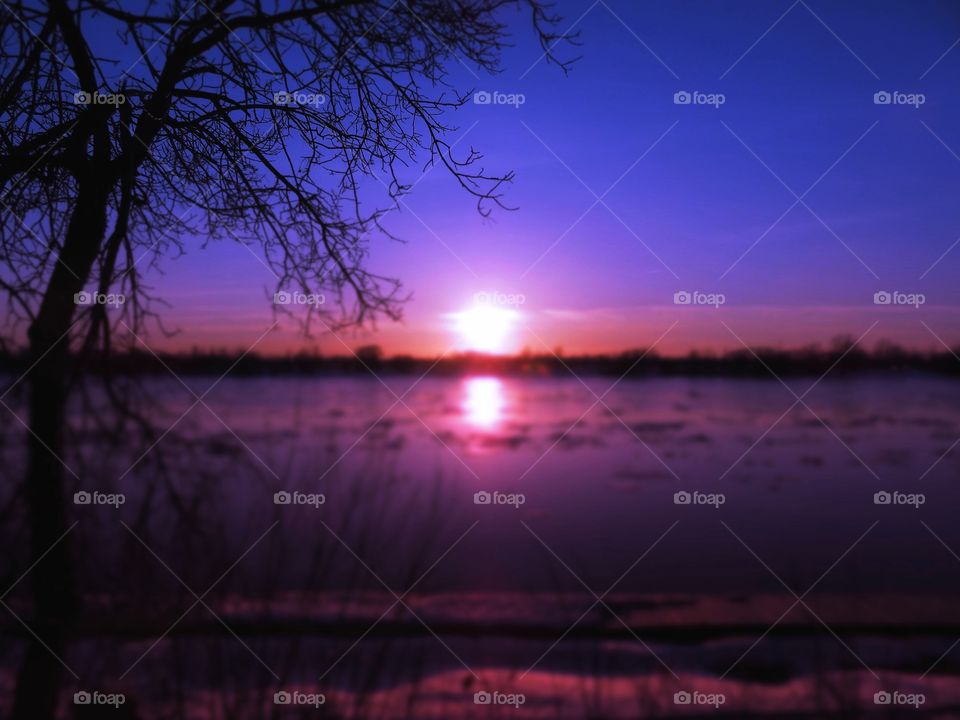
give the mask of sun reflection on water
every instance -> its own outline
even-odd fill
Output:
[[[503,384],[499,379],[491,377],[474,377],[465,381],[465,398],[463,404],[463,410],[466,421],[472,425],[483,428],[490,428],[498,424],[503,419],[505,404],[505,398]]]

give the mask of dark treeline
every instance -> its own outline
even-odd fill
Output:
[[[682,357],[668,357],[638,349],[616,354],[590,355],[565,355],[561,352],[504,356],[464,353],[441,358],[419,358],[406,355],[387,356],[376,346],[359,347],[353,355],[323,355],[316,353],[302,353],[285,356],[266,356],[221,350],[209,350],[155,355],[145,352],[133,352],[93,358],[82,367],[74,365],[78,374],[135,376],[167,374],[171,371],[179,375],[219,375],[229,371],[231,376],[261,376],[338,375],[374,372],[378,374],[422,374],[428,371],[431,376],[458,376],[478,373],[511,376],[603,375],[636,377],[667,376],[771,377],[775,375],[820,375],[831,369],[831,374],[862,372],[902,373],[919,372],[952,375],[960,375],[960,360],[953,351],[936,352],[908,350],[884,341],[869,350],[853,347],[851,342],[840,340],[828,347],[814,346],[790,350],[762,348],[713,354],[694,352]],[[0,352],[0,373],[17,374],[27,369],[26,354]]]

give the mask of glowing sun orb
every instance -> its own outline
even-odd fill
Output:
[[[504,351],[517,315],[515,311],[487,305],[477,305],[455,315],[456,329],[460,335],[467,349],[479,352],[495,353]]]

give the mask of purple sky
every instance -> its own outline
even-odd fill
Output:
[[[377,333],[342,335],[350,346],[374,341],[390,352],[432,354],[469,345],[449,316],[471,306],[478,291],[524,295],[503,350],[614,351],[659,342],[663,353],[739,347],[740,342],[790,346],[868,332],[867,343],[881,337],[924,348],[960,342],[958,271],[960,267],[960,141],[960,9],[940,2],[734,2],[559,2],[558,9],[581,34],[583,56],[568,77],[542,60],[522,18],[513,18],[514,47],[507,49],[500,76],[477,75],[453,60],[451,76],[461,88],[525,96],[522,106],[470,104],[451,117],[458,150],[480,149],[486,168],[517,171],[506,200],[520,209],[481,219],[470,200],[442,170],[408,169],[416,190],[386,223],[406,244],[375,240],[371,265],[377,270],[400,278],[413,297],[400,324],[383,323]],[[248,248],[226,242],[201,250],[197,242],[153,279],[156,291],[172,305],[164,319],[184,332],[158,346],[248,347],[271,324],[272,276]],[[257,349],[280,353],[310,347],[342,353],[341,342],[328,337],[305,340],[288,318]],[[720,308],[673,304],[678,291],[723,294]],[[921,307],[873,304],[877,291],[923,294]],[[676,92],[701,92],[691,104],[675,104]],[[890,104],[876,104],[877,92],[899,93]],[[373,181],[371,203],[383,196]]]

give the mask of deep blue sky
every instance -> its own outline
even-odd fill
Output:
[[[948,51],[960,37],[960,6],[945,2],[704,1],[558,2],[557,9],[581,34],[580,60],[567,77],[543,60],[523,18],[509,18],[516,34],[498,76],[475,75],[453,60],[450,77],[459,87],[526,95],[523,107],[469,105],[450,117],[462,150],[472,146],[485,154],[485,167],[517,171],[507,200],[521,209],[482,220],[470,200],[439,167],[424,177],[388,226],[409,243],[375,245],[373,267],[401,278],[414,297],[404,323],[368,337],[393,351],[440,352],[455,341],[446,314],[467,308],[475,291],[524,293],[526,304],[512,345],[540,351],[543,343],[573,350],[610,350],[649,344],[676,321],[663,350],[738,345],[722,321],[750,343],[793,344],[828,340],[839,332],[858,336],[879,319],[872,335],[925,346],[937,343],[920,319],[949,343],[960,341],[955,309],[959,302],[960,245],[931,268],[960,235],[960,128],[960,45]],[[271,317],[263,290],[272,278],[244,247],[223,245],[171,262],[158,285],[174,307],[167,316],[187,331],[181,341],[244,345],[257,337]],[[876,307],[871,300],[878,289],[923,292],[927,302],[921,309]],[[722,292],[727,304],[719,310],[672,305],[676,290]],[[674,93],[683,90],[725,94],[722,107],[674,105]],[[921,107],[873,104],[878,90],[925,94]],[[268,350],[300,347],[292,325],[267,344]],[[799,204],[757,241],[796,200],[784,184],[800,195],[820,179]],[[596,199],[635,163],[605,199],[570,229]]]

